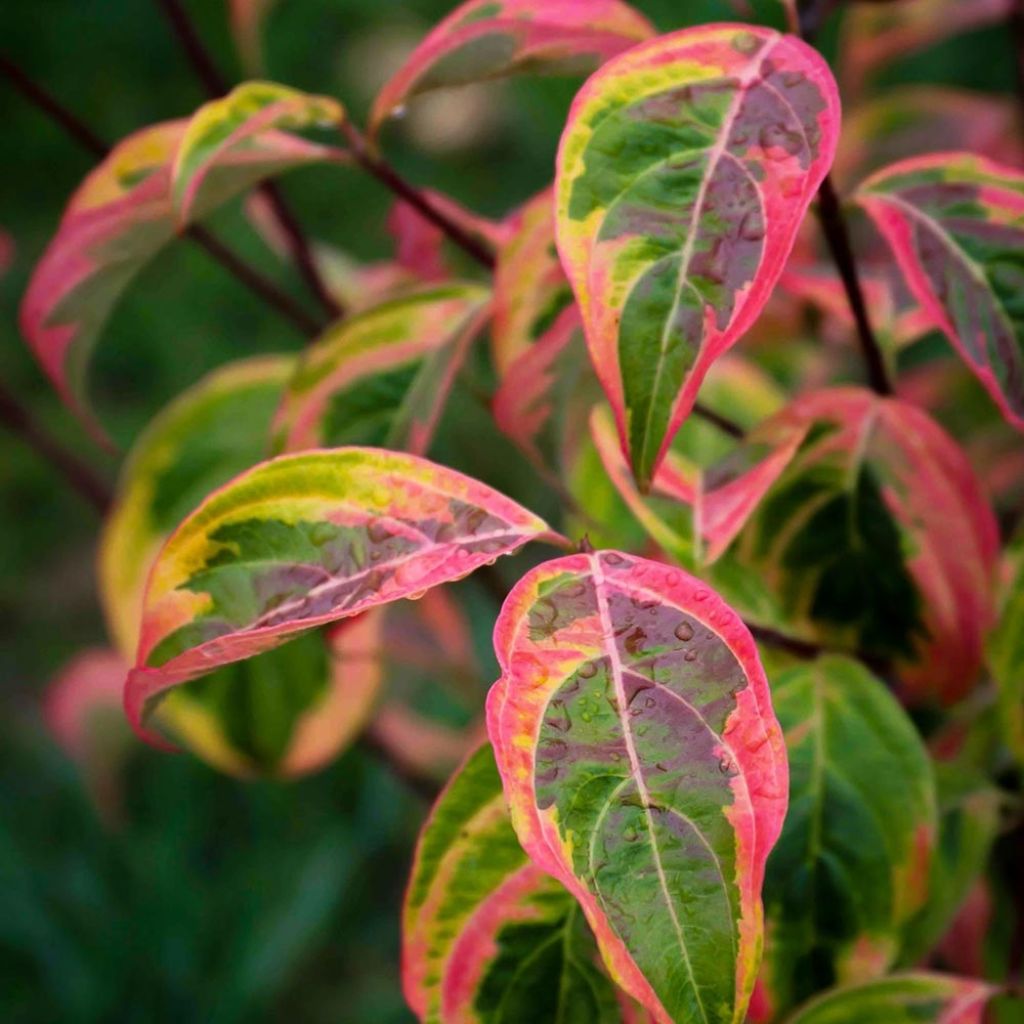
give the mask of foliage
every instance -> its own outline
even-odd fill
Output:
[[[360,102],[267,81],[265,47],[287,4],[236,1],[223,5],[245,68],[260,78],[227,89],[181,5],[166,3],[211,96],[189,116],[134,129],[103,156],[73,194],[24,291],[19,322],[28,347],[87,437],[112,450],[124,432],[86,392],[131,286],[160,252],[186,237],[215,255],[276,318],[305,335],[305,348],[221,359],[135,432],[112,493],[15,409],[8,422],[103,508],[98,575],[109,640],[85,648],[55,677],[43,704],[52,736],[79,768],[105,829],[132,828],[131,769],[143,746],[178,749],[258,795],[274,779],[282,806],[338,758],[372,752],[413,795],[437,800],[421,828],[401,915],[401,989],[416,1018],[438,1024],[704,1024],[900,1020],[950,1024],[1018,1020],[1024,904],[1015,867],[1024,855],[1024,548],[1016,526],[1024,417],[1024,185],[1010,99],[936,87],[871,88],[899,52],[928,48],[956,29],[1020,17],[999,0],[904,0],[841,11],[839,46],[819,32],[830,3],[743,4],[699,24],[662,26],[621,0],[466,0],[424,36],[379,87],[360,130]],[[410,182],[388,159],[390,122],[488,81],[575,78],[544,180],[519,184],[513,162],[500,166],[516,197],[490,216]],[[265,851],[288,894],[267,897],[267,938],[233,939],[241,973],[215,976],[213,1019],[240,1019],[280,982],[265,965],[293,957],[357,870],[390,889],[368,866],[378,845],[407,842],[400,808],[375,811],[374,798]],[[275,179],[301,169],[324,175],[335,198],[356,173],[392,193],[389,257],[369,263],[355,238],[309,239]],[[271,273],[252,266],[215,232],[233,207],[270,257]],[[72,995],[63,1012],[100,1020],[109,1006]],[[244,894],[224,908],[226,935],[248,918]],[[1003,460],[972,465],[979,439],[995,438]],[[499,673],[485,697],[481,657]],[[126,881],[127,928],[140,898]],[[982,396],[967,408],[950,380]],[[219,823],[197,817],[197,843]]]

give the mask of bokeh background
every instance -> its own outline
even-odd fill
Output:
[[[192,759],[138,748],[131,755],[114,815],[100,816],[77,770],[48,737],[40,710],[41,693],[58,668],[80,648],[105,642],[95,588],[96,513],[15,438],[0,434],[0,1020],[7,1024],[77,1021],[276,1021],[384,1024],[410,1021],[398,984],[399,909],[412,846],[427,805],[371,757],[356,749],[314,777],[291,783],[242,783],[224,778]],[[301,339],[195,247],[171,246],[148,267],[119,305],[99,347],[92,376],[94,399],[113,435],[125,445],[165,402],[210,369],[240,355],[300,348]],[[185,115],[206,99],[155,4],[146,0],[4,0],[0,7],[0,48],[111,142],[148,123]],[[387,156],[414,182],[447,191],[472,209],[497,217],[549,182],[560,126],[578,81],[505,82],[425,99],[385,136]],[[15,244],[0,281],[0,374],[50,427],[112,479],[117,466],[96,452],[60,404],[20,340],[16,313],[31,269],[52,233],[68,195],[91,165],[90,158],[0,79],[4,156],[0,179],[0,227]],[[268,22],[265,44],[268,78],[341,98],[359,120],[388,72],[451,5],[447,0],[281,0]],[[383,226],[391,196],[352,169],[310,169],[284,179],[284,190],[308,233],[363,259],[383,257],[390,247]],[[491,425],[470,390],[487,388],[487,366],[456,396],[433,454],[550,514],[552,497]],[[1002,29],[989,29],[946,41],[891,68],[879,83],[936,82],[1001,93],[1013,90],[1011,40]],[[237,204],[215,217],[211,225],[242,253],[301,297],[301,286],[259,240]],[[723,0],[635,0],[662,30],[736,16]],[[188,6],[226,76],[241,76],[221,0],[191,0]],[[487,641],[496,608],[496,596],[470,580],[461,594],[473,614],[481,702],[494,668]],[[836,18],[822,37],[826,53],[835,52]],[[501,565],[508,580],[523,566]]]

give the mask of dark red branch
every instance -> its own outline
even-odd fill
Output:
[[[57,470],[68,484],[101,514],[106,513],[113,501],[112,489],[91,467],[81,460],[44,429],[6,386],[0,383],[0,424],[22,440],[32,450]]]
[[[745,430],[736,422],[697,401],[693,407],[693,413],[716,427],[724,433],[738,440],[742,440],[745,436]]]

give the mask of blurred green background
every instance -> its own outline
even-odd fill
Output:
[[[294,1021],[384,1024],[410,1020],[398,983],[399,908],[414,837],[427,807],[370,757],[353,750],[324,773],[296,783],[239,783],[219,776],[191,758],[137,749],[126,776],[122,811],[114,824],[101,822],[74,767],[55,747],[42,726],[39,695],[57,668],[82,647],[106,642],[94,588],[96,514],[14,438],[1,436],[0,485],[0,1018],[6,1023],[64,1021]],[[299,348],[303,340],[193,245],[173,245],[147,268],[119,306],[96,353],[92,392],[105,423],[124,446],[162,405],[208,370],[238,356]],[[5,0],[0,7],[0,48],[111,142],[145,124],[187,114],[205,99],[155,3],[144,0]],[[549,182],[558,133],[577,82],[549,80],[502,83],[430,99],[386,135],[387,156],[415,183],[445,190],[471,208],[496,217]],[[20,340],[16,312],[31,269],[52,233],[66,198],[93,162],[0,79],[6,157],[0,179],[0,226],[15,242],[14,264],[0,281],[0,374],[53,430],[112,479],[117,466],[94,450],[62,407]],[[339,97],[360,120],[384,76],[451,4],[443,0],[280,0],[265,33],[268,78]],[[353,170],[315,169],[285,178],[284,189],[309,236],[329,241],[361,259],[387,256],[388,193]],[[552,499],[464,388],[453,403],[434,454],[552,515]],[[995,91],[1012,89],[1012,64],[1007,33],[994,29],[951,40],[892,69],[891,81],[939,81]],[[235,204],[211,224],[246,257],[303,297],[300,283],[264,247]],[[724,0],[637,0],[661,29],[736,17]],[[188,6],[226,76],[240,76],[222,0],[191,0]],[[496,598],[466,582],[485,674],[494,668],[486,649]],[[499,568],[510,582],[524,563],[507,560]],[[834,48],[834,23],[824,37],[826,52]],[[486,388],[486,365],[474,370]]]

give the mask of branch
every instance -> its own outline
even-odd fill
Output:
[[[746,432],[742,426],[732,419],[721,414],[697,401],[693,407],[693,413],[716,427],[724,433],[738,440],[742,440],[746,436]]]
[[[304,334],[317,334],[321,328],[320,323],[303,310],[295,300],[272,281],[242,259],[206,229],[194,226],[187,231],[187,235],[242,283],[280,313]],[[0,54],[0,70],[23,97],[57,124],[75,141],[92,156],[102,159],[109,155],[110,150],[107,144],[76,116],[8,59]]]
[[[313,259],[309,244],[298,222],[280,190],[274,184],[267,182],[259,189],[266,197],[283,232],[292,258],[307,287],[331,318],[335,319],[342,315],[342,310],[322,279]],[[180,0],[156,0],[164,12],[188,60],[208,95],[215,100],[229,91],[230,85],[220,72]]]
[[[0,423],[59,472],[65,481],[101,514],[105,514],[114,500],[110,486],[90,467],[45,430],[4,384],[0,381]]]
[[[356,162],[397,196],[407,202],[424,217],[444,232],[447,237],[487,270],[493,270],[495,266],[494,253],[478,239],[466,231],[432,203],[429,198],[405,180],[384,160],[372,152],[361,132],[347,119],[340,128],[349,145]]]

